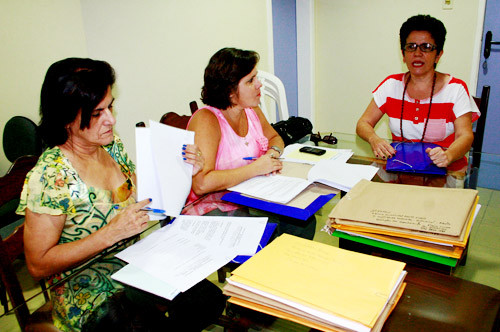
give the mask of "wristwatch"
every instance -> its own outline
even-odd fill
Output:
[[[272,149],[278,152],[278,157],[281,156],[282,152],[282,149],[277,146],[274,145],[269,148]]]

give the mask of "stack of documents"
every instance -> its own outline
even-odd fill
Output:
[[[151,198],[152,202],[149,207],[159,210],[163,210],[167,216],[176,216],[180,214],[191,188],[192,180],[192,165],[184,162],[181,152],[184,144],[194,144],[194,132],[176,128],[149,120],[150,127],[146,128],[140,127],[136,128],[137,180],[138,194],[138,200]]]
[[[379,331],[403,292],[405,275],[404,263],[358,253],[284,234],[270,244],[235,270],[224,289],[225,294],[231,296],[230,302],[255,310],[286,319],[323,331]]]
[[[444,262],[435,255],[454,259],[454,264],[461,257],[468,240],[477,206],[478,197],[476,190],[468,189],[440,188],[371,182],[363,180],[356,185],[342,198],[329,215],[329,225],[334,235],[351,240],[363,238],[393,245],[397,248],[404,248],[430,254],[432,256],[420,257],[440,262]],[[356,241],[367,244],[374,244],[361,241]]]
[[[171,300],[179,293],[188,289],[239,255],[251,255],[255,254],[267,223],[267,218],[245,217],[216,217],[194,216],[179,216],[174,222],[154,232],[140,241],[120,252],[115,256],[130,264],[113,274],[112,278],[123,283]]]
[[[379,169],[373,166],[365,165],[348,164],[340,161],[327,159],[318,162],[313,166],[305,165],[302,167],[308,167],[307,178],[281,175],[269,176],[258,176],[250,179],[228,189],[228,190],[237,192],[269,201],[286,204],[299,194],[310,185],[315,182],[324,184],[331,187],[345,191],[349,191],[356,183],[363,179],[371,180]]]

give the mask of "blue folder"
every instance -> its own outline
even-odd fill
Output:
[[[229,192],[222,197],[222,200],[265,211],[302,220],[307,220],[336,195],[333,193],[319,196],[308,206],[304,209],[302,209],[278,203],[271,202],[252,197],[246,196],[238,192]]]
[[[386,171],[404,172],[411,173],[423,174],[446,175],[446,168],[436,166],[425,151],[428,148],[434,148],[440,146],[433,143],[417,142],[394,142],[390,144],[392,145],[396,151],[395,156],[387,160]]]
[[[262,237],[257,248],[256,253],[258,252],[267,245],[273,233],[277,226],[277,224],[271,223],[267,223]],[[248,259],[252,257],[252,256],[243,255],[239,255],[234,258],[231,262],[241,264],[248,260]]]

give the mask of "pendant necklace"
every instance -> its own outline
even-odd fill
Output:
[[[423,132],[422,137],[419,142],[423,142],[425,135],[430,115],[434,91],[436,80],[436,74],[434,71],[434,74],[431,93],[428,111],[427,116],[425,123]],[[408,84],[411,78],[411,74],[409,74],[409,76],[404,86],[403,94],[402,99],[402,104],[400,120],[400,129],[401,137],[402,141],[405,141],[403,131],[402,122],[403,124],[404,104],[404,99]]]

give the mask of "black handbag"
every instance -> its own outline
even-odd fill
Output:
[[[285,146],[297,142],[304,137],[312,133],[312,123],[308,119],[300,117],[291,116],[289,119],[280,121],[271,125],[283,139]]]

